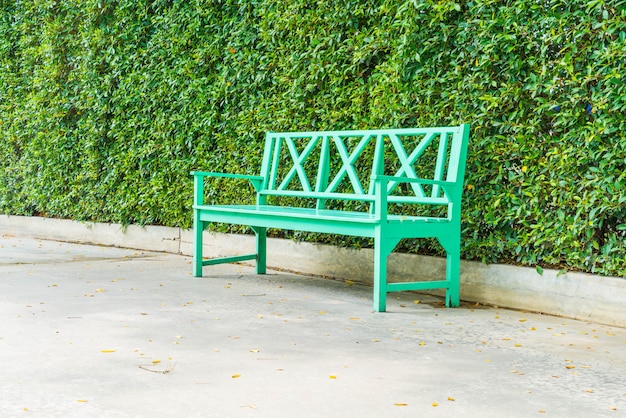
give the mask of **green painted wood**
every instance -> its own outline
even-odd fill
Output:
[[[253,260],[257,259],[257,255],[255,252],[254,254],[250,254],[237,256],[233,256],[217,258],[210,259],[201,261],[203,266],[213,265],[225,263],[233,263],[242,261]]]
[[[435,181],[442,181],[445,169],[445,163],[447,159],[448,135],[443,133],[440,137],[439,147],[438,152],[435,169],[434,178]],[[436,197],[439,195],[440,187],[438,184],[434,184],[432,190],[431,197]]]
[[[397,177],[406,177],[412,179],[418,178],[413,167],[413,165],[417,158],[430,144],[434,135],[432,133],[424,138],[416,148],[412,151],[410,157],[407,153],[398,135],[394,135],[390,136],[391,142],[401,165],[401,167],[394,176]],[[416,196],[423,197],[424,193],[423,189],[417,183],[412,183],[411,185]],[[395,182],[391,182],[388,187],[388,193],[391,193],[398,184]]]
[[[194,277],[202,277],[202,252],[203,240],[204,222],[200,220],[201,215],[200,211],[194,209],[194,219],[193,224],[194,234],[193,271]],[[203,203],[204,189],[204,173],[192,172],[194,176],[194,207]]]
[[[379,132],[376,138],[375,148],[373,158],[372,164],[371,177],[369,186],[368,190],[368,194],[374,195],[375,177],[379,175],[383,175],[385,170],[384,157],[384,141]],[[375,213],[375,205],[372,203],[369,208],[370,213]]]
[[[325,191],[328,192],[334,192],[347,174],[348,176],[355,194],[365,194],[364,190],[355,169],[354,165],[356,161],[360,156],[370,142],[373,137],[372,135],[364,135],[353,151],[349,154],[344,142],[341,137],[337,136],[333,138],[337,148],[338,152],[343,164],[341,168]]]
[[[267,239],[267,235],[266,228],[262,227],[252,226],[252,228],[256,235],[256,270],[257,274],[266,274],[266,255],[267,247],[266,243]]]
[[[286,143],[294,164],[277,190],[286,190],[296,173],[298,176],[304,191],[308,193],[312,191],[308,178],[303,167],[304,163],[319,142],[320,136],[313,136],[301,154],[298,153],[293,138],[286,138]]]
[[[330,174],[330,141],[331,137],[327,136],[324,136],[322,142],[318,167],[317,179],[316,181],[315,192],[318,193],[325,191],[328,185],[328,178]],[[319,197],[316,202],[316,209],[325,209],[326,199]]]
[[[450,282],[443,280],[438,280],[436,281],[417,281],[411,282],[391,283],[387,284],[387,292],[398,292],[412,290],[425,290],[446,288],[450,288]]]
[[[458,306],[460,298],[460,271],[461,201],[470,127],[466,124],[455,127],[340,131],[267,133],[260,174],[256,176],[194,171],[194,276],[202,276],[202,265],[256,259],[258,275],[266,272],[266,250],[267,227],[374,238],[374,310],[386,311],[386,294],[390,292],[439,288],[446,289],[446,306]],[[446,280],[426,282],[387,283],[386,276],[388,257],[400,240],[406,238],[437,238],[446,252]],[[257,240],[256,254],[202,261],[202,232],[206,226],[216,222],[247,225],[254,230]],[[256,205],[207,205],[204,201],[205,180],[214,177],[250,180],[256,192]],[[439,218],[387,213],[389,203],[405,208],[416,205],[447,206],[447,213]],[[363,212],[328,210],[325,203],[331,200],[345,200],[369,202],[369,209]],[[315,200],[315,208],[293,207],[266,204],[268,196]],[[436,152],[434,170],[428,178],[419,178],[415,168],[431,146]],[[371,161],[361,161],[372,141],[373,153]],[[409,195],[396,193],[400,184],[408,184]],[[394,158],[400,167],[391,173],[388,158]],[[339,167],[332,170],[330,161],[339,161]],[[358,143],[351,150],[347,145],[348,140]],[[369,172],[359,172],[358,167],[369,167]],[[351,193],[337,192],[340,188]],[[318,154],[314,164],[311,159]],[[417,143],[413,148],[406,145]]]

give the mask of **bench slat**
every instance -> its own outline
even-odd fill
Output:
[[[265,205],[198,205],[193,208],[207,213],[216,212],[244,213],[250,216],[250,224],[252,224],[255,216],[261,217],[269,215],[282,216],[292,218],[312,219],[317,218],[327,220],[338,220],[359,223],[366,223],[371,224],[379,222],[380,218],[374,214],[367,212],[345,211],[335,210],[277,206]],[[447,218],[402,215],[387,215],[385,221],[390,223],[395,222],[420,222],[429,223],[448,222]]]
[[[368,202],[373,202],[376,200],[375,196],[363,194],[330,193],[322,192],[311,192],[289,191],[263,190],[259,192],[265,196],[295,197],[305,199],[334,200],[348,200]],[[422,197],[406,196],[388,196],[387,200],[391,203],[406,204],[444,205],[450,204],[450,200],[445,197],[432,197],[426,196]]]

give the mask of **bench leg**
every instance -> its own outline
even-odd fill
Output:
[[[446,280],[450,282],[450,286],[446,294],[446,307],[458,307],[460,304],[460,250],[452,252],[447,252],[446,271]]]
[[[460,237],[455,237],[441,242],[446,252],[446,280],[449,285],[449,287],[446,293],[446,307],[458,307],[460,304]]]
[[[256,270],[257,274],[266,274],[266,249],[267,233],[265,227],[252,227],[256,235],[256,252],[257,256],[256,261]]]
[[[203,238],[204,222],[200,221],[198,212],[194,210],[194,241],[193,264],[193,273],[194,277],[202,277],[202,266],[203,268],[202,260]]]
[[[377,312],[386,312],[387,283],[387,279],[386,275],[387,271],[387,259],[400,240],[398,239],[383,238],[381,232],[377,231],[375,236],[374,253],[374,291],[373,300],[374,310]]]

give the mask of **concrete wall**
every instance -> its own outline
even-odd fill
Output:
[[[605,277],[573,272],[559,275],[555,270],[545,270],[541,276],[532,268],[503,265],[487,265],[476,262],[463,261],[461,267],[461,296],[462,300],[562,316],[610,325],[626,327],[626,278]],[[66,220],[0,215],[0,234],[34,238],[151,250],[191,255],[193,238],[192,231],[156,226],[139,227],[131,225],[124,229],[120,225],[87,223]],[[301,273],[372,284],[373,251],[368,249],[350,249],[270,238],[268,242],[268,267]],[[402,281],[443,278],[445,274],[445,260],[440,258],[396,253],[390,256],[388,276],[391,281]],[[205,231],[204,255],[210,257],[254,253],[254,236],[226,234],[213,234]],[[441,294],[438,290],[431,293]]]

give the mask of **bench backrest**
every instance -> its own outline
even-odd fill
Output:
[[[408,179],[434,180],[430,183],[406,182],[389,181],[387,185],[389,203],[414,203],[438,205],[449,205],[456,200],[460,203],[469,135],[469,124],[453,127],[343,131],[267,133],[261,173],[264,180],[259,192],[261,196],[278,196],[314,199],[318,208],[324,208],[328,200],[354,200],[372,203],[376,198],[373,177],[382,175]],[[443,181],[459,185],[446,191],[436,182]]]

